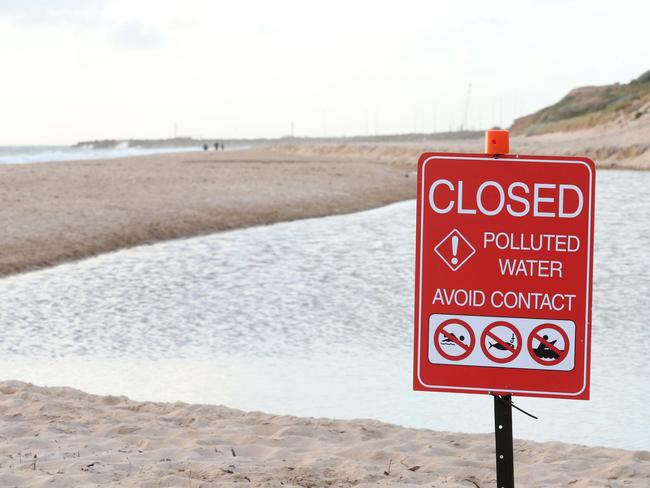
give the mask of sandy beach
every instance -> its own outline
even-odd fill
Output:
[[[244,151],[174,153],[109,160],[64,162],[21,165],[0,165],[0,224],[3,230],[0,240],[0,275],[11,274],[147,243],[275,222],[359,211],[415,197],[415,178],[413,174],[376,161],[353,161],[349,159],[272,153],[259,151]]]
[[[136,245],[282,221],[360,211],[415,197],[415,171],[419,155],[427,151],[482,152],[482,138],[444,140],[401,143],[281,144],[242,151],[172,153],[107,160],[61,162],[23,165],[0,165],[0,223],[5,230],[0,238],[3,251],[0,260],[0,276],[44,267]],[[511,153],[522,154],[586,155],[593,158],[599,168],[650,169],[650,158],[646,136],[650,121],[642,118],[637,121],[606,125],[586,130],[526,137],[517,135],[511,139]]]
[[[409,429],[372,420],[349,421],[292,417],[240,411],[218,406],[137,402],[121,397],[100,397],[67,388],[45,388],[9,381],[0,384],[0,487],[56,487],[109,485],[141,487],[275,486],[418,486],[487,487],[495,484],[493,435],[486,434],[461,434]],[[269,150],[179,153],[109,160],[0,166],[3,235],[0,273],[5,275],[48,266],[140,244],[295,219],[358,211],[415,197],[415,161],[422,150],[442,148],[401,145],[327,146],[277,146]],[[650,452],[515,440],[515,462],[518,487],[647,487],[650,482]],[[478,152],[476,141],[464,142]]]
[[[347,421],[270,415],[257,412],[244,412],[220,406],[135,402],[124,397],[91,395],[68,388],[43,388],[19,382],[1,382],[0,387],[0,485],[4,487],[86,487],[109,484],[130,487],[282,486],[290,487],[399,486],[440,486],[465,488],[494,486],[493,436],[449,433],[410,429],[371,420]],[[516,480],[521,487],[647,487],[650,479],[650,453],[552,443],[539,443],[517,440],[515,444]]]

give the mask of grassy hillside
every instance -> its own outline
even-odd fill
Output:
[[[584,129],[620,120],[633,120],[643,117],[650,117],[650,70],[628,84],[618,84],[599,86],[589,86],[574,89],[557,103],[530,115],[515,120],[511,129],[513,133],[527,135]]]

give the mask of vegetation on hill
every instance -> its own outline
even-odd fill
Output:
[[[558,102],[535,113],[515,120],[511,128],[512,133],[530,135],[563,131],[572,131],[589,128],[622,119],[633,120],[645,116],[650,116],[650,70],[628,84],[616,84],[601,86],[587,86],[574,89]]]

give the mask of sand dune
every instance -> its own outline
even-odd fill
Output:
[[[599,168],[612,168],[650,170],[650,117],[643,117],[637,120],[629,121],[620,120],[590,129],[571,132],[562,132],[531,136],[512,136],[510,143],[511,153],[518,154],[541,155],[587,156],[593,159]],[[424,135],[420,142],[403,142],[351,143],[275,145],[269,149],[274,153],[304,157],[345,158],[360,161],[380,161],[407,170],[415,169],[419,155],[426,151],[483,153],[483,138],[450,139],[446,140],[434,139],[428,140]]]
[[[495,485],[492,436],[446,433],[404,428],[371,420],[346,421],[269,415],[257,412],[244,412],[219,406],[135,402],[123,397],[90,395],[70,388],[42,388],[19,382],[1,382],[0,387],[0,487],[87,487],[110,484],[128,487],[282,486],[289,487],[367,486],[490,487]],[[650,487],[650,453],[516,440],[515,445],[516,479],[520,487]]]

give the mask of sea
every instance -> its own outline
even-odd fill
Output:
[[[90,145],[76,147],[59,145],[45,146],[0,146],[0,164],[17,164],[81,160],[109,159],[123,157],[173,152],[185,152],[203,149],[199,146],[148,148],[132,146],[124,141],[113,148],[97,149]]]
[[[415,201],[407,201],[359,213],[288,222],[136,247],[42,270],[0,279],[0,377],[33,382],[40,385],[66,385],[99,394],[122,394],[138,400],[177,401],[225,405],[236,408],[302,416],[377,419],[406,426],[457,432],[493,432],[493,401],[489,395],[412,392]],[[538,416],[538,420],[514,411],[514,436],[520,438],[650,451],[650,390],[648,380],[650,361],[650,172],[598,171],[597,184],[591,401],[515,397],[515,404]]]

